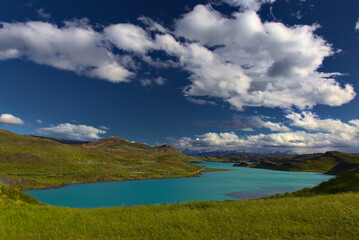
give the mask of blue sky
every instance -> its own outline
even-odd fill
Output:
[[[357,91],[359,75],[358,64],[359,42],[359,1],[349,0],[344,2],[317,0],[238,0],[184,1],[67,1],[15,0],[3,2],[0,11],[0,127],[21,134],[33,134],[94,141],[106,137],[119,136],[129,140],[155,145],[169,143],[181,149],[204,150],[244,150],[250,152],[265,152],[293,150],[299,153],[332,150],[359,152],[359,120]]]

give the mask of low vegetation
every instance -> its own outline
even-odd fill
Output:
[[[297,191],[293,193],[287,193],[286,196],[292,195],[293,196],[299,196],[304,197],[320,195],[329,194],[345,193],[349,192],[358,193],[359,191],[359,168],[353,169],[341,174],[338,176],[320,184],[312,188],[307,188]]]
[[[206,158],[187,157],[171,146],[150,147],[144,144],[132,143],[120,138],[105,139],[94,143],[64,144],[49,139],[18,135],[0,129],[0,239],[142,239],[285,239],[356,239],[359,235],[359,180],[358,155],[333,152],[322,154],[292,156],[289,160],[284,157],[279,159],[272,158],[262,159],[252,166],[271,169],[295,171],[320,171],[339,175],[313,188],[304,189],[293,193],[280,194],[266,198],[245,201],[205,202],[196,202],[181,204],[90,209],[73,209],[49,206],[41,203],[16,188],[28,188],[51,187],[69,183],[113,180],[189,176],[193,176],[206,169],[186,163],[193,161],[198,162]],[[246,161],[244,158],[229,161]],[[213,157],[217,161],[221,158]]]
[[[103,139],[96,142],[80,144],[65,144],[49,139],[23,135],[19,135],[5,130],[0,130],[0,175],[9,179],[11,185],[21,189],[48,188],[74,183],[142,179],[181,177],[189,177],[198,175],[202,171],[212,171],[208,169],[187,163],[195,161],[200,162],[198,158],[185,155],[176,149],[168,145],[153,147],[144,144],[129,142],[121,138],[117,138]]]
[[[21,202],[22,196],[11,199],[0,197],[0,239],[15,240],[27,239],[158,239],[222,239],[352,239],[356,239],[359,235],[358,223],[359,219],[359,194],[349,193],[318,196],[309,198],[297,197],[274,199],[262,199],[243,201],[209,202],[197,202],[182,204],[107,208],[95,209],[76,209],[53,207],[25,200]]]
[[[359,154],[348,154],[340,152],[335,151],[331,151],[323,154],[303,155],[294,156],[288,159],[274,160],[276,159],[269,160],[265,159],[257,163],[254,163],[249,166],[256,168],[262,168],[274,170],[294,171],[323,172],[329,174],[337,175],[359,167]]]

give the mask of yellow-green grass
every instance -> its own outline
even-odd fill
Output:
[[[185,155],[173,147],[166,145],[159,147],[153,147],[143,144],[129,142],[123,139],[119,138],[104,139],[94,143],[79,145],[66,145],[52,140],[33,137],[24,135],[20,135],[0,129],[0,174],[5,175],[8,177],[12,185],[22,189],[49,188],[74,183],[144,179],[182,177],[189,177],[198,175],[202,171],[210,171],[212,170],[187,163],[194,161],[200,161],[198,158]]]
[[[338,176],[320,184],[319,185],[312,188],[306,188],[292,193],[293,196],[312,196],[326,194],[334,194],[348,192],[359,192],[359,168],[355,169],[353,169],[341,174]]]
[[[0,239],[8,240],[35,239],[135,239],[191,239],[196,240],[221,239],[319,239],[359,239],[359,194],[351,193],[327,195],[306,198],[297,197],[274,199],[262,199],[243,201],[209,202],[198,202],[170,205],[125,207],[94,209],[75,209],[55,207],[33,203],[26,203],[20,200],[0,198]]]

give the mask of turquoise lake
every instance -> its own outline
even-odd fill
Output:
[[[196,201],[213,200],[217,201],[230,200],[240,200],[267,196],[279,193],[292,192],[307,187],[311,187],[316,185],[333,177],[333,176],[320,173],[277,171],[261,169],[233,167],[231,163],[203,163],[198,165],[214,168],[221,168],[230,169],[233,171],[226,171],[203,173],[198,177],[144,180],[124,181],[68,185],[60,188],[41,190],[29,190],[24,192],[35,197],[40,201],[51,205],[75,208],[91,208],[121,206],[144,205]]]

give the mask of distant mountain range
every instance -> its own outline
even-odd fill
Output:
[[[277,150],[260,153],[247,152],[244,150],[224,150],[214,151],[200,150],[196,150],[186,149],[181,152],[187,155],[194,156],[211,156],[226,155],[245,154],[267,155],[297,155],[297,153],[291,150],[283,151],[279,151]]]

